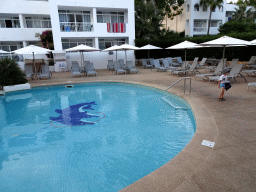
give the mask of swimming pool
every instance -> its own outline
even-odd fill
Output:
[[[122,83],[88,83],[86,84],[77,84],[69,87],[61,86],[43,87],[25,91],[14,92],[0,97],[0,191],[118,191],[145,176],[168,162],[182,150],[194,135],[196,126],[191,108],[185,101],[176,96],[160,90],[145,86]]]

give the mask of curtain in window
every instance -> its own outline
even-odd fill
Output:
[[[66,14],[59,14],[59,18],[60,22],[67,22],[67,19]]]
[[[33,23],[32,20],[26,20],[27,28],[32,28],[33,27]]]
[[[89,22],[90,23],[91,22],[90,17],[90,15],[83,15],[83,22]]]

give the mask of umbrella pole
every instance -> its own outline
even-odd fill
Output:
[[[225,46],[224,44],[223,53],[223,63],[222,70],[224,70],[224,64],[225,52]]]
[[[150,50],[148,48],[148,60],[149,58],[149,54]]]
[[[116,63],[117,61],[117,49],[116,51]]]
[[[185,78],[186,76],[186,70],[187,66],[186,57],[186,47],[185,50]]]
[[[32,52],[33,54],[33,62],[35,73],[35,78],[37,76],[37,72],[35,62],[34,52]]]
[[[127,58],[126,49],[125,52],[126,62],[127,64]]]

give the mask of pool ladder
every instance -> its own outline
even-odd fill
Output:
[[[170,101],[165,98],[166,97],[161,97],[162,101],[163,100],[175,109],[185,109],[183,107],[177,106]]]
[[[184,79],[184,93],[185,95],[186,83],[186,79],[189,79],[190,81],[190,88],[189,93],[191,93],[191,78],[189,77],[185,77],[181,78],[171,85],[164,90],[166,91],[173,86],[179,82]]]

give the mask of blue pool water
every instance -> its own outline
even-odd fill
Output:
[[[160,90],[144,86],[119,83],[89,83],[74,85],[73,89],[62,86],[35,88],[31,90],[12,93],[0,97],[0,191],[10,192],[19,191],[60,191],[91,192],[104,191],[108,192],[120,190],[136,181],[160,167],[169,161],[181,151],[191,139],[195,132],[195,124],[193,114],[188,104],[180,98]]]

